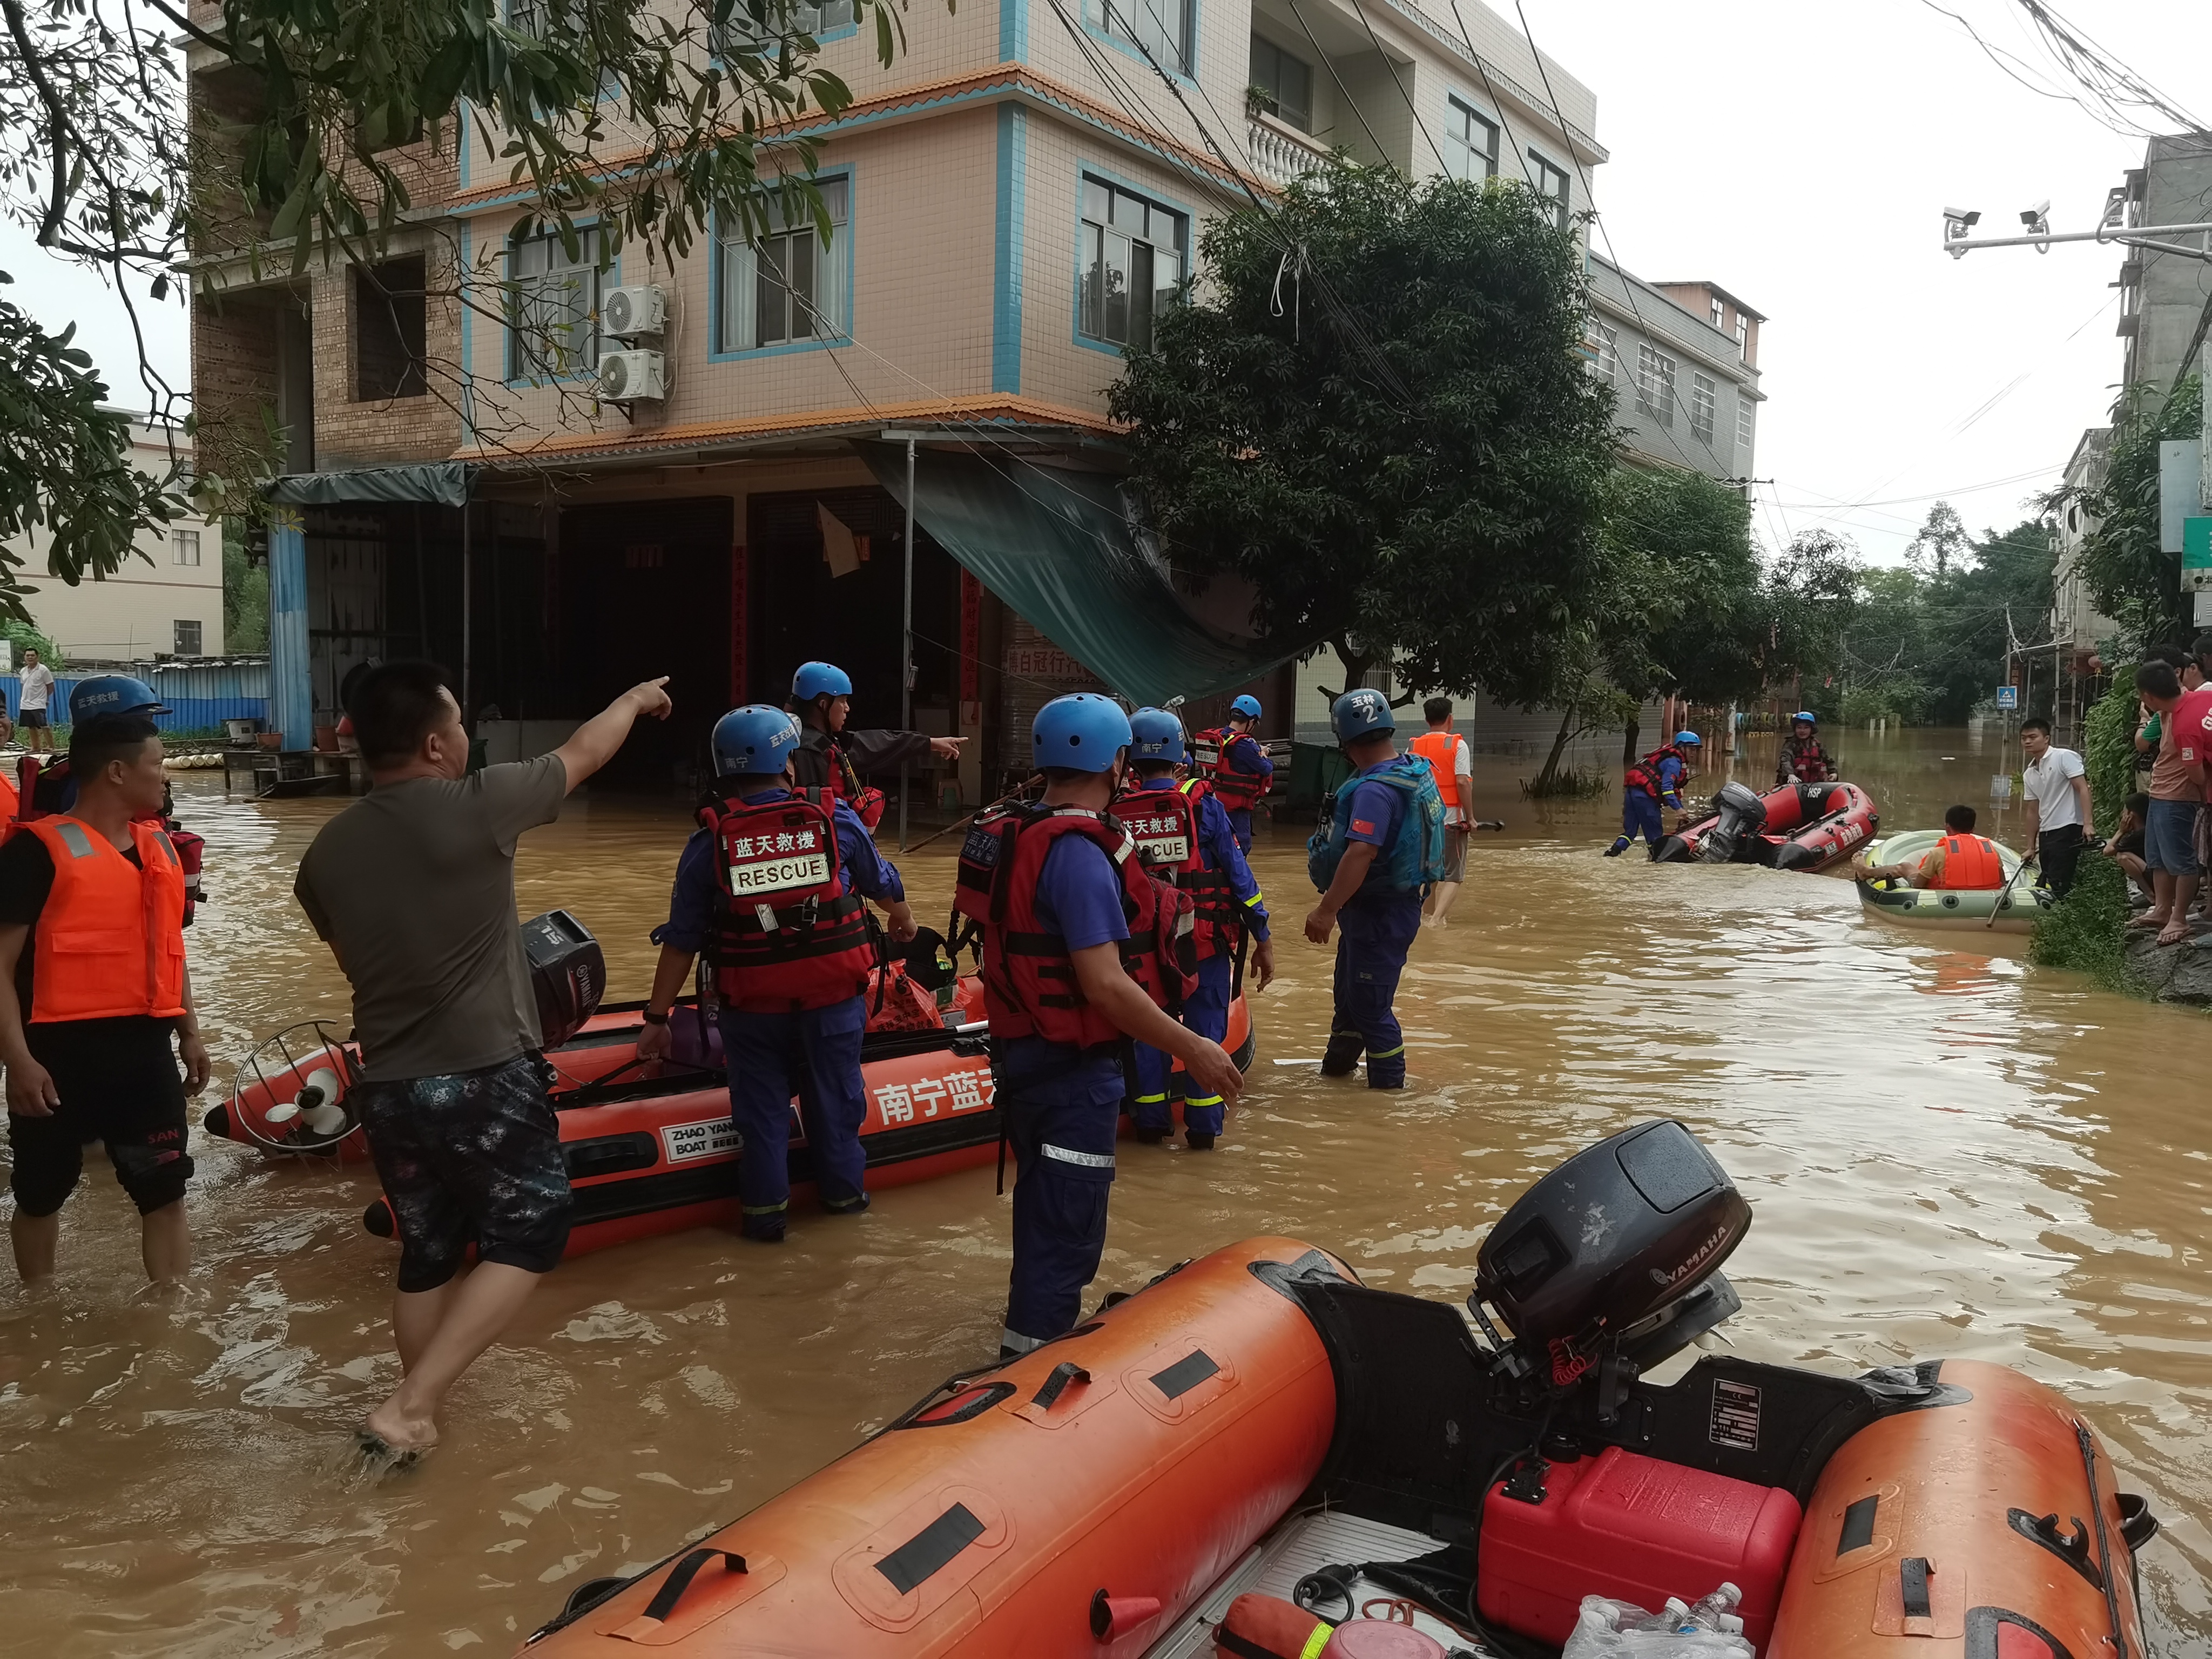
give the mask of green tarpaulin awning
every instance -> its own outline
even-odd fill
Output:
[[[1118,694],[1138,704],[1161,704],[1177,696],[1194,700],[1249,683],[1310,648],[1314,642],[1236,639],[1206,625],[1186,610],[1164,572],[1142,551],[1117,479],[1042,466],[1009,454],[981,455],[921,449],[915,458],[915,516],[933,538],[1002,600]],[[854,444],[887,491],[905,505],[907,459],[904,445],[860,441]]]
[[[326,505],[418,502],[460,507],[470,499],[470,467],[461,461],[373,467],[283,476],[268,487],[269,499],[286,505]]]

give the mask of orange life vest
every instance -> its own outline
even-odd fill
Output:
[[[1927,884],[1932,890],[1987,890],[2002,888],[2007,881],[2000,856],[1993,842],[1978,835],[1946,835],[1939,847],[1944,856],[1942,868]]]
[[[1412,740],[1411,750],[1428,763],[1435,777],[1437,792],[1447,811],[1461,807],[1456,784],[1455,752],[1462,739],[1455,733],[1449,730],[1427,732]]]
[[[53,884],[35,928],[31,1021],[40,1023],[135,1016],[173,1018],[183,1014],[185,879],[179,859],[166,834],[157,826],[134,821],[130,826],[142,867],[137,867],[100,833],[75,817],[51,816],[23,823],[19,830],[44,842],[53,864]]]

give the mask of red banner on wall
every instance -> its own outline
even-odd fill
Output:
[[[982,586],[979,580],[963,568],[960,572],[959,697],[963,703],[974,703],[979,700],[980,613]]]

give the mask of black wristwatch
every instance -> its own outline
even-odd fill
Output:
[[[641,1017],[644,1023],[648,1025],[665,1026],[670,1024],[670,1013],[656,1013],[648,1007],[642,1012]]]

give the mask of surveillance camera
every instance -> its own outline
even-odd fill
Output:
[[[2050,202],[2046,199],[2020,213],[2021,222],[2033,234],[2047,234]]]
[[[1947,221],[1955,222],[1962,228],[1970,228],[1978,223],[1981,216],[1978,210],[1969,210],[1948,207],[1943,209],[1943,216]]]

